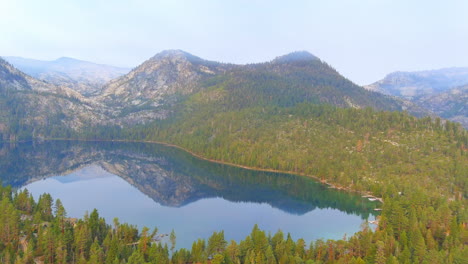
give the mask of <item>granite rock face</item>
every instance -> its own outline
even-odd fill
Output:
[[[244,65],[227,64],[205,60],[180,50],[168,50],[157,54],[126,74],[112,80],[97,90],[86,90],[82,95],[76,87],[66,82],[55,84],[35,78],[20,71],[4,60],[0,60],[0,110],[0,136],[7,139],[21,131],[25,131],[35,137],[50,137],[54,135],[62,135],[61,130],[80,133],[80,129],[106,125],[124,127],[147,124],[168,118],[181,111],[190,111],[190,100],[204,101],[224,107],[228,104],[252,107],[269,105],[286,106],[299,103],[321,103],[344,107],[363,108],[368,107],[391,111],[407,110],[421,116],[426,114],[411,103],[365,90],[348,80],[327,64],[308,52],[294,52],[277,58],[269,62]],[[61,57],[56,63],[68,69],[65,65],[89,65],[83,62]],[[98,66],[94,76],[102,76],[102,81],[112,77],[100,71]],[[78,81],[76,82],[87,86],[87,82]],[[25,128],[16,124],[22,124]]]
[[[435,113],[439,116],[461,124],[468,130],[468,85],[459,87],[453,88],[444,92],[432,95],[423,96],[417,99],[415,103],[424,107]]]
[[[117,123],[144,123],[153,120],[166,118],[169,112],[167,109],[181,97],[194,93],[202,88],[200,82],[206,78],[225,72],[234,66],[205,60],[179,50],[169,50],[160,53],[151,58],[140,65],[127,74],[108,83],[104,88],[102,93],[93,99],[105,105],[109,106],[108,113]]]
[[[36,79],[18,70],[4,60],[0,58],[0,110],[0,133],[4,139],[16,133],[15,130],[32,130],[34,137],[40,137],[44,136],[41,128],[56,126],[77,130],[88,124],[95,124],[103,122],[105,119],[100,112],[101,106],[91,100],[84,97],[79,93],[67,87],[55,85]]]
[[[461,124],[468,129],[468,68],[447,68],[438,70],[414,72],[397,72],[389,74],[383,79],[370,85],[365,86],[366,89],[383,93],[384,94],[395,96],[410,101],[420,108],[431,112],[441,117]]]
[[[400,97],[411,100],[418,98],[418,97],[432,95],[443,92],[455,87],[468,84],[468,68],[446,68],[444,69],[427,71],[411,72],[396,72],[388,74],[385,78],[370,85],[364,86],[366,89],[379,92],[386,94]]]
[[[64,57],[51,61],[45,61],[16,57],[4,57],[4,59],[23,72],[35,78],[60,86],[65,86],[85,96],[89,96],[95,94],[100,93],[104,85],[111,80],[119,77],[129,72],[131,68],[123,68],[93,63],[76,59]]]

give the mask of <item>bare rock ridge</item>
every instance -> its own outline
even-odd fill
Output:
[[[50,61],[46,61],[30,59],[18,57],[5,57],[3,58],[12,64],[12,65],[31,76],[49,83],[61,86],[66,86],[86,96],[99,93],[104,85],[109,81],[129,72],[130,68],[123,68],[99,64],[89,62],[66,57],[62,57],[56,60]]]
[[[440,93],[429,95],[419,97],[415,102],[417,104],[423,106],[433,112],[442,117],[461,124],[468,130],[468,84],[463,86],[450,89]]]
[[[426,71],[410,72],[396,72],[388,74],[385,78],[370,85],[364,86],[367,89],[412,100],[413,99],[421,96],[425,96],[439,93],[458,86],[468,84],[468,68],[445,68],[443,69]]]
[[[225,64],[206,60],[180,50],[168,50],[157,54],[140,65],[127,74],[111,81],[104,87],[102,93],[92,98],[101,104],[107,106],[107,112],[113,122],[120,125],[127,124],[145,123],[160,119],[166,119],[173,111],[175,105],[190,96],[197,95],[201,97],[210,99],[211,103],[219,103],[223,100],[236,101],[246,106],[249,102],[246,98],[258,98],[250,102],[250,106],[263,103],[291,102],[293,104],[303,102],[311,102],[326,103],[342,107],[354,107],[358,108],[371,107],[378,109],[396,111],[406,109],[403,103],[387,96],[368,91],[352,83],[314,55],[304,51],[295,52],[278,57],[270,62],[244,65]]]
[[[225,72],[234,66],[205,60],[180,50],[168,50],[157,54],[140,65],[127,74],[119,78],[113,80],[104,86],[102,93],[92,98],[102,104],[108,106],[107,112],[114,122],[120,124],[125,124],[144,123],[159,119],[165,119],[170,111],[168,110],[177,99],[183,96],[195,93],[201,89],[200,82],[205,79]]]
[[[378,93],[366,90],[343,77],[338,72],[315,56],[305,51],[294,52],[277,58],[269,62],[244,65],[227,64],[205,60],[181,50],[168,50],[157,54],[129,72],[106,83],[96,94],[84,96],[67,85],[57,85],[34,78],[21,72],[2,59],[0,65],[0,89],[7,91],[16,91],[13,95],[9,94],[1,107],[9,110],[8,102],[25,107],[10,113],[6,111],[0,119],[0,128],[11,127],[6,120],[21,120],[35,136],[46,135],[52,125],[57,130],[69,129],[76,132],[85,127],[104,125],[113,125],[123,127],[149,123],[168,118],[179,111],[192,111],[188,105],[202,98],[210,107],[237,110],[244,108],[263,106],[293,106],[299,103],[312,103],[329,104],[341,107],[363,108],[370,107],[381,110],[397,111],[408,110],[416,115],[426,115],[428,112],[421,111],[409,103]],[[56,63],[65,67],[82,62],[69,58],[59,58]],[[9,133],[0,131],[4,138]]]
[[[365,86],[366,89],[398,97],[412,102],[419,107],[430,111],[444,118],[460,123],[466,128],[468,128],[468,91],[466,88],[468,84],[468,68],[460,68],[447,68],[436,70],[412,72],[396,72],[389,74],[383,79],[372,84]]]
[[[108,83],[104,88],[102,93],[96,99],[103,102],[112,103],[113,99],[118,97],[120,99],[119,104],[125,103],[134,106],[140,106],[144,105],[159,106],[162,96],[169,95],[177,93],[184,94],[192,93],[196,88],[197,83],[203,76],[218,74],[224,70],[223,64],[207,61],[182,51],[178,50],[163,51],[143,63],[127,74]]]
[[[34,78],[20,71],[4,60],[0,58],[0,137],[4,140],[14,140],[17,135],[23,133],[30,133],[37,137],[43,136],[46,128],[50,130],[67,128],[71,129],[78,130],[86,124],[101,122],[103,119],[99,112],[99,108],[97,104],[85,98],[77,92],[67,87],[54,85]]]

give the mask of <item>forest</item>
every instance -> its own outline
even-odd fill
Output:
[[[345,237],[341,240],[318,240],[307,246],[303,239],[293,240],[281,231],[269,235],[254,225],[251,234],[241,241],[229,241],[225,238],[222,230],[214,233],[207,241],[203,240],[194,241],[191,249],[175,249],[177,241],[176,233],[172,232],[167,242],[158,241],[161,237],[157,229],[151,230],[145,227],[140,230],[134,226],[122,223],[115,219],[112,224],[106,223],[95,209],[81,219],[68,218],[66,211],[59,199],[55,200],[48,194],[41,195],[37,203],[26,189],[15,193],[9,186],[0,188],[0,260],[4,263],[125,263],[129,264],[160,263],[336,263],[466,263],[468,236],[465,225],[461,219],[462,204],[458,202],[449,202],[445,199],[432,200],[427,203],[417,204],[405,198],[398,197],[386,200],[378,228],[374,231],[364,224],[361,231],[350,237]]]
[[[325,105],[298,104],[293,107],[262,107],[220,112],[203,104],[191,115],[180,114],[177,118],[131,129],[109,128],[91,128],[80,135],[88,139],[124,139],[161,141],[178,145],[204,157],[259,168],[268,168],[311,176],[340,188],[380,196],[383,201],[378,227],[375,231],[366,226],[358,233],[340,240],[318,240],[306,246],[302,239],[294,241],[285,233],[267,234],[254,226],[251,234],[242,241],[228,241],[221,229],[207,241],[195,241],[191,249],[172,250],[174,246],[151,242],[156,232],[118,223],[106,224],[95,211],[72,224],[65,216],[61,203],[45,195],[36,203],[26,191],[14,193],[8,188],[2,189],[1,248],[4,263],[32,263],[30,259],[41,258],[47,263],[380,263],[465,263],[468,258],[468,215],[466,198],[468,185],[467,132],[459,124],[428,118],[419,119],[402,112],[380,112],[369,109],[343,109]]]
[[[152,238],[157,237],[157,230],[142,229],[115,221],[111,224],[105,223],[96,210],[76,221],[68,218],[60,202],[45,194],[36,202],[27,191],[15,192],[8,187],[2,187],[0,211],[0,257],[3,263],[34,263],[34,258],[49,263],[377,263],[467,263],[468,257],[468,152],[468,132],[458,124],[431,117],[417,118],[405,112],[376,111],[371,108],[360,108],[358,103],[367,101],[372,106],[381,104],[390,110],[397,110],[391,100],[359,89],[347,83],[340,83],[337,73],[323,65],[307,67],[299,63],[289,72],[273,75],[275,65],[267,64],[245,69],[235,74],[219,76],[205,80],[204,88],[190,95],[180,95],[180,99],[170,106],[170,118],[134,126],[106,125],[88,126],[78,132],[58,126],[44,126],[41,133],[50,139],[120,140],[161,142],[176,145],[204,158],[259,169],[265,169],[311,177],[340,189],[376,196],[384,200],[378,226],[375,231],[366,226],[358,233],[340,240],[318,240],[307,246],[302,239],[294,241],[284,233],[267,234],[254,226],[251,234],[242,241],[227,241],[221,229],[206,241],[195,241],[191,249],[175,249],[174,243],[153,243]],[[19,137],[26,139],[34,138],[34,130],[19,123],[11,127]],[[19,103],[12,110],[1,119],[15,119],[23,114]],[[318,78],[307,79],[313,69],[320,71],[325,69],[332,78],[325,81],[317,79],[324,74],[311,74]],[[314,82],[315,90],[300,84]],[[5,104],[10,105],[16,102],[6,100]]]

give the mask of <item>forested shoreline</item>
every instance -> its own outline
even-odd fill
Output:
[[[12,192],[11,187],[2,187],[0,204],[1,256],[2,263],[77,263],[248,263],[465,263],[467,237],[466,226],[459,222],[457,215],[463,209],[455,204],[440,200],[437,207],[413,204],[408,200],[399,198],[386,200],[378,228],[374,232],[365,224],[361,231],[350,237],[339,240],[317,240],[307,246],[302,238],[294,242],[290,236],[279,231],[275,234],[267,234],[255,225],[250,235],[242,241],[228,241],[223,232],[216,232],[207,240],[195,240],[191,249],[181,249],[174,251],[176,236],[172,235],[167,243],[159,243],[157,229],[151,231],[145,227],[141,230],[134,226],[121,223],[116,218],[110,226],[95,210],[80,219],[67,218],[66,211],[59,199],[54,202],[50,195],[44,193],[36,203],[28,191]],[[182,234],[177,239],[183,239]]]
[[[127,130],[112,128],[91,129],[80,134],[83,139],[138,140],[156,140],[180,146],[208,159],[215,159],[240,165],[283,170],[314,175],[328,182],[381,196],[384,200],[378,228],[374,231],[364,226],[361,232],[341,240],[318,240],[306,246],[303,240],[294,241],[285,234],[267,234],[255,227],[250,235],[242,241],[228,242],[221,230],[206,241],[194,241],[193,249],[182,249],[172,252],[171,247],[152,242],[149,229],[140,230],[125,224],[108,224],[94,212],[73,224],[66,220],[59,202],[52,203],[52,198],[45,195],[36,203],[26,191],[15,194],[7,187],[2,189],[1,248],[4,263],[33,263],[33,258],[41,258],[46,263],[185,263],[189,262],[238,263],[464,263],[468,257],[468,241],[466,199],[467,191],[467,132],[459,126],[450,122],[443,123],[429,118],[417,119],[404,113],[377,112],[370,110],[340,109],[326,106],[299,105],[293,108],[263,108],[215,113],[208,109],[189,119],[182,115],[179,119]],[[313,145],[314,151],[307,150]]]

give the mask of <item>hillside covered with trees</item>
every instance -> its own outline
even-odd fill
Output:
[[[460,125],[432,117],[417,118],[405,112],[389,112],[404,109],[401,102],[354,85],[324,63],[306,54],[296,54],[279,58],[269,63],[241,66],[207,65],[197,59],[195,63],[178,53],[176,60],[165,55],[146,62],[144,71],[134,70],[106,91],[121,91],[120,86],[134,82],[133,88],[155,88],[136,84],[158,84],[157,80],[166,81],[167,93],[145,94],[145,90],[107,95],[98,105],[110,102],[101,112],[116,122],[93,122],[84,120],[80,127],[64,126],[60,129],[42,130],[46,138],[106,140],[156,141],[176,145],[206,159],[259,169],[281,171],[313,177],[334,187],[382,197],[383,201],[378,228],[374,231],[366,227],[353,236],[334,241],[318,241],[306,246],[303,240],[294,241],[285,234],[266,234],[254,226],[250,236],[241,241],[227,242],[221,230],[208,241],[195,241],[192,249],[173,250],[158,243],[151,243],[151,231],[115,222],[111,227],[94,212],[75,223],[66,219],[62,206],[46,194],[36,203],[27,192],[14,193],[7,187],[2,189],[0,213],[0,258],[5,263],[32,263],[36,257],[47,263],[182,263],[190,262],[239,263],[465,263],[468,258],[467,206],[468,186],[468,133]],[[151,72],[151,69],[173,69],[175,63],[183,63],[182,72],[165,71]],[[194,80],[188,91],[176,92],[179,84]],[[137,119],[148,113],[157,114],[149,119]],[[137,120],[130,124],[124,119]],[[113,110],[110,105],[121,105]],[[180,80],[184,75],[191,78]]]

